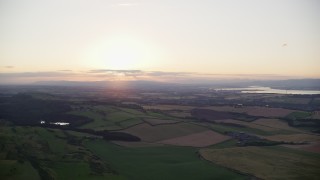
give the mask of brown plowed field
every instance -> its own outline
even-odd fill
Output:
[[[133,135],[137,136],[143,140],[141,141],[152,142],[160,141],[162,140],[191,134],[208,130],[207,128],[200,126],[188,123],[169,124],[163,125],[152,126],[146,123],[145,123],[120,131],[122,132],[126,132]]]
[[[198,118],[196,119],[211,121],[225,119],[231,119],[236,117],[236,116],[228,112],[217,111],[208,109],[193,109],[191,112],[192,116]]]

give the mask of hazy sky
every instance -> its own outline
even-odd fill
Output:
[[[253,74],[300,77],[320,77],[320,1],[315,0],[147,0],[21,0],[0,0],[0,77],[6,77],[12,75],[18,76],[24,73],[60,72],[60,70],[73,70],[68,72],[79,73],[94,70],[140,70],[144,72],[196,72],[202,74]]]

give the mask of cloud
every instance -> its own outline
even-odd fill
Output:
[[[156,71],[152,71],[150,72],[146,72],[146,75],[153,76],[184,76],[192,74],[193,73],[179,72],[170,72]]]
[[[182,72],[173,72],[155,71],[151,71],[133,70],[120,70],[102,69],[96,69],[88,71],[88,73],[93,74],[96,76],[104,77],[102,76],[107,75],[109,76],[113,74],[114,75],[122,75],[127,77],[138,78],[146,77],[153,78],[166,77],[170,77],[187,76],[192,75],[192,73]]]
[[[88,71],[88,73],[139,73],[143,71],[139,70],[119,70],[103,69],[96,69]]]
[[[72,75],[72,73],[68,73],[60,72],[52,71],[54,72],[28,72],[12,73],[0,73],[0,77],[58,77],[58,76],[62,77],[68,75]]]
[[[38,81],[62,80],[77,81],[102,81],[106,80],[110,81],[123,80],[125,81],[130,80],[139,80],[160,81],[164,82],[187,83],[195,83],[208,82],[230,80],[250,80],[285,79],[294,78],[292,77],[270,74],[254,74],[256,75],[248,74],[207,74],[203,73],[181,72],[148,71],[136,70],[123,70],[101,69],[91,69],[93,70],[83,71],[60,70],[56,71],[36,72],[22,72],[10,73],[8,72],[4,73],[0,73],[0,83],[4,84],[21,83],[30,83]]]
[[[15,67],[13,66],[3,66],[3,68],[11,69]]]
[[[59,70],[57,71],[64,72],[72,72],[72,70]]]
[[[136,6],[138,4],[134,3],[120,3],[116,5],[119,6],[128,6],[126,7],[131,6]]]

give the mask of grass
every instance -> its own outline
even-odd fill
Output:
[[[81,128],[85,128],[99,130],[118,130],[129,127],[133,125],[141,123],[142,119],[149,118],[166,119],[170,119],[174,120],[178,118],[171,117],[164,114],[149,111],[145,113],[138,110],[126,108],[109,106],[104,106],[98,105],[100,106],[94,106],[84,111],[74,111],[68,112],[71,114],[83,116],[93,119],[93,122],[88,123],[81,126]]]
[[[100,105],[93,107],[98,110],[100,110],[108,114],[108,113],[117,112],[118,110],[116,107],[107,105]]]
[[[243,172],[251,174],[263,179],[316,179],[320,176],[319,167],[320,155],[315,153],[304,152],[283,147],[279,147],[238,147],[219,149],[206,149],[200,150],[200,154],[206,159],[214,162],[220,165],[237,170]]]
[[[179,118],[177,118],[171,117],[161,113],[152,112],[148,111],[147,114],[150,118],[150,116],[154,118],[164,119],[175,120],[179,120]]]
[[[136,117],[136,115],[121,111],[116,111],[118,112],[114,112],[107,115],[107,118],[109,121],[116,122],[124,121],[130,119],[134,117]]]
[[[57,162],[59,163],[54,163],[53,167],[54,167],[56,175],[55,177],[58,179],[75,179],[79,180],[94,179],[116,179],[125,179],[124,177],[116,175],[110,174],[105,173],[104,175],[97,175],[92,173],[90,167],[91,166],[87,163],[83,163],[79,162],[75,163],[69,163]],[[76,169],[76,171],[73,170]]]
[[[50,178],[61,179],[119,179],[124,178],[111,172],[111,171],[107,164],[98,159],[89,151],[81,145],[81,140],[86,134],[51,129],[47,129],[36,127],[8,127],[0,126],[0,155],[0,179],[46,179]]]
[[[40,180],[40,177],[36,169],[34,169],[30,163],[26,161],[27,162],[19,163],[18,161],[14,160],[0,160],[0,178],[4,180],[8,180],[29,179],[35,180],[39,179]]]
[[[95,121],[82,125],[81,128],[90,128],[103,127],[110,124],[111,125],[113,125],[113,123],[110,123],[106,122],[106,120],[103,115],[97,113],[92,111],[73,111],[69,113],[71,114],[78,115],[87,117],[92,119]]]
[[[273,128],[277,129],[286,130],[294,132],[300,132],[302,131],[298,129],[290,126],[287,124],[289,123],[283,120],[277,119],[259,119],[255,121],[252,123],[264,126]]]
[[[290,134],[286,135],[276,134],[278,135],[266,136],[264,137],[267,139],[273,141],[277,141],[294,142],[313,142],[320,141],[320,137],[316,135],[306,134]]]
[[[219,124],[208,124],[208,125],[211,129],[215,131],[223,134],[224,133],[227,131],[231,131],[244,132],[251,134],[262,135],[272,135],[276,132],[263,131],[265,130],[258,129],[247,127],[241,127],[231,126],[227,126]]]
[[[298,119],[302,119],[310,117],[312,114],[313,113],[308,112],[304,112],[296,111],[298,112],[293,112],[286,116],[287,118],[295,120]]]
[[[118,123],[122,128],[126,128],[131,126],[144,122],[139,118],[130,118],[132,119],[128,119],[123,121],[119,123]]]
[[[200,160],[197,154],[197,150],[193,148],[171,147],[173,146],[155,147],[133,148],[125,148],[100,140],[93,141],[85,141],[85,146],[104,160],[109,162],[109,164],[128,179],[154,179],[152,180],[163,179],[169,180],[172,179],[221,179],[246,179],[247,177],[228,170],[214,165],[208,162]]]
[[[124,108],[117,108],[120,110],[124,112],[136,115],[143,115],[141,116],[145,115],[144,112],[139,111],[134,109]]]
[[[229,139],[229,140],[224,141],[220,143],[213,145],[207,148],[209,148],[220,149],[234,147],[237,145],[237,140],[233,139]]]
[[[191,110],[196,107],[190,106],[174,105],[155,105],[153,106],[143,106],[144,109],[150,109],[165,110]]]

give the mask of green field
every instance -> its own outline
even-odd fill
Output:
[[[307,112],[297,112],[299,111],[291,113],[290,114],[286,116],[286,118],[294,120],[298,119],[302,119],[310,117],[312,114],[313,113]]]
[[[114,178],[118,179],[123,177],[113,173],[113,171],[107,165],[107,164],[99,159],[95,158],[95,155],[81,146],[82,136],[89,136],[85,134],[58,130],[54,130],[35,127],[2,127],[0,129],[0,175],[1,179],[67,179],[99,179]]]
[[[100,140],[94,141],[87,141],[84,143],[86,147],[110,164],[112,168],[117,169],[120,174],[125,176],[129,179],[135,179],[139,180],[144,179],[154,179],[152,180],[161,179],[171,180],[182,179],[227,179],[247,179],[247,177],[202,160],[198,156],[197,149],[193,148],[177,147],[172,146],[156,147],[132,148],[125,148]]]
[[[0,120],[0,179],[131,179],[150,179],[154,180],[159,179],[201,179],[249,179],[253,176],[264,179],[317,179],[320,175],[319,170],[320,155],[316,153],[311,153],[307,150],[317,151],[319,139],[317,135],[298,130],[290,125],[289,121],[307,121],[312,114],[308,112],[290,110],[291,114],[282,119],[260,119],[253,121],[246,121],[246,116],[234,118],[241,120],[227,119],[216,120],[210,122],[190,117],[184,118],[193,107],[166,105],[161,106],[163,110],[154,108],[146,110],[138,106],[122,106],[118,104],[106,105],[99,103],[86,104],[80,102],[72,104],[65,112],[71,114],[90,118],[87,124],[81,124],[77,127],[64,128],[41,125],[35,120],[33,126],[21,125],[15,125],[11,121]],[[206,133],[201,138],[187,139],[188,144],[209,138],[218,138],[213,131],[223,134],[227,131],[244,132],[239,134],[256,136],[272,141],[280,141],[292,143],[296,146],[274,146],[267,147],[260,144],[250,144],[244,147],[239,147],[239,139],[228,137],[224,141],[214,145],[208,144],[203,148],[177,146],[188,136],[196,137],[200,133]],[[136,136],[140,138],[141,142],[131,141],[105,141],[101,134],[102,130],[111,130]],[[171,139],[181,141],[172,145],[165,145]],[[297,147],[303,143],[299,142],[309,142],[305,148]],[[169,108],[181,108],[181,110],[173,111]],[[259,108],[251,110],[255,112],[260,109],[260,113],[264,111]],[[31,116],[32,120],[43,116]],[[182,113],[175,117],[173,113]],[[212,134],[206,134],[209,130]],[[86,132],[93,134],[79,133]]]
[[[319,168],[320,155],[315,153],[311,153],[287,148],[283,147],[274,146],[272,147],[238,147],[226,148],[206,149],[200,150],[200,154],[206,159],[213,162],[226,167],[250,174],[263,179],[315,179],[319,178],[320,174]]]
[[[21,163],[16,160],[0,160],[0,178],[4,180],[20,180],[25,179],[40,180],[40,177],[36,169],[34,169],[30,163],[31,162],[25,162]]]
[[[152,118],[162,120],[160,119],[164,119],[179,120],[176,118],[174,118],[161,113],[157,113],[149,111],[145,112],[133,109],[118,107],[108,106],[104,106],[98,105],[100,106],[93,106],[84,110],[76,110],[69,112],[69,114],[78,115],[82,116],[87,117],[94,121],[88,123],[81,126],[81,128],[100,130],[118,130],[127,128],[137,124],[143,123],[143,120]]]

